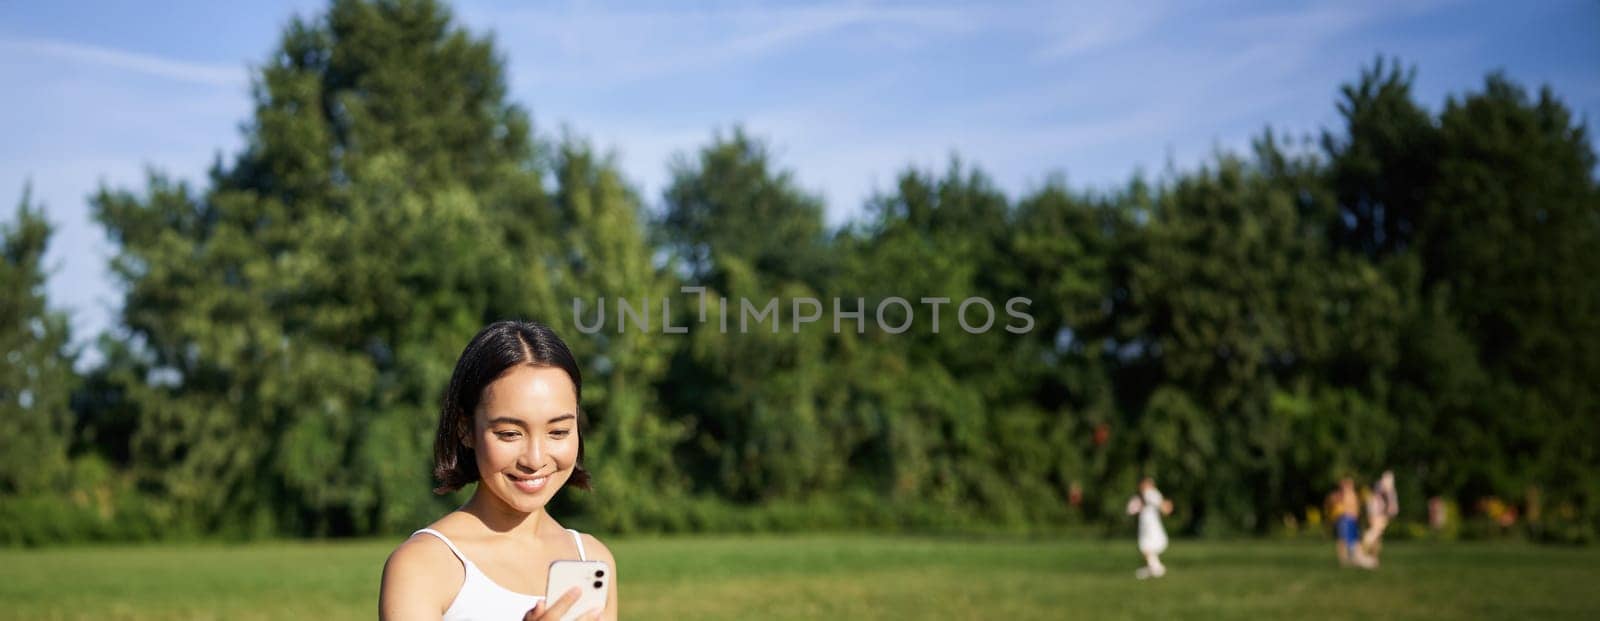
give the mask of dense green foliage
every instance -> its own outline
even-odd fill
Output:
[[[68,457],[73,423],[68,401],[74,388],[73,354],[68,348],[67,316],[47,308],[44,292],[46,274],[44,255],[53,227],[44,219],[42,207],[32,203],[30,193],[24,191],[14,223],[0,223],[0,304],[0,351],[5,351],[5,364],[0,367],[0,497],[46,493],[64,488],[70,483]]]
[[[1137,475],[1151,473],[1177,505],[1174,527],[1191,533],[1264,532],[1306,524],[1337,477],[1396,469],[1407,520],[1420,520],[1431,495],[1475,513],[1478,501],[1495,497],[1518,509],[1536,536],[1592,538],[1600,511],[1600,215],[1600,192],[1589,133],[1548,90],[1532,96],[1503,75],[1431,112],[1413,99],[1410,75],[1382,60],[1342,91],[1343,126],[1326,130],[1318,144],[1265,132],[1251,154],[1219,154],[1205,166],[1096,193],[1053,182],[1012,198],[973,165],[955,160],[943,171],[909,169],[843,227],[825,226],[823,203],[740,128],[671,163],[671,182],[655,210],[583,138],[536,136],[525,111],[507,100],[501,63],[490,41],[463,31],[433,2],[337,0],[323,17],[293,22],[255,79],[246,147],[196,188],[153,174],[142,192],[106,188],[93,198],[94,213],[116,243],[112,267],[125,287],[119,328],[100,339],[103,363],[74,378],[62,318],[45,310],[39,261],[48,229],[28,204],[5,234],[4,379],[0,397],[0,515],[82,515],[13,536],[21,542],[152,533],[343,535],[404,531],[425,523],[460,499],[430,497],[429,460],[436,405],[460,347],[489,320],[540,318],[565,336],[582,359],[594,493],[565,493],[557,510],[602,531],[846,528],[1113,528]]]

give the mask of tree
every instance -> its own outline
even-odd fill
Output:
[[[1145,188],[1137,180],[1122,192],[1100,196],[1073,193],[1058,179],[1019,200],[1009,227],[1008,260],[995,265],[1007,298],[1030,298],[1029,310],[1036,323],[1023,346],[1012,346],[1031,362],[1023,367],[1031,402],[1047,414],[1051,450],[1043,461],[1051,468],[1044,476],[1056,497],[1070,496],[1074,484],[1096,490],[1131,489],[1131,473],[1124,470],[1129,448],[1126,421],[1119,416],[1112,376],[1118,367],[1118,312],[1126,302],[1126,289],[1118,284],[1128,262],[1123,246],[1137,231],[1131,215]],[[1123,509],[1119,493],[1092,494],[1082,510],[1085,517],[1117,519]]]
[[[815,285],[825,267],[825,245],[822,202],[799,188],[791,171],[776,170],[767,145],[736,127],[728,138],[718,135],[692,159],[680,156],[671,165],[672,182],[664,193],[665,211],[658,225],[666,246],[678,256],[692,281],[724,290],[717,262],[735,258],[748,264],[759,274],[777,281],[793,280]]]
[[[1328,222],[1331,237],[1343,247],[1377,260],[1411,248],[1425,219],[1425,201],[1439,173],[1437,166],[1440,139],[1436,120],[1413,100],[1412,89],[1416,70],[1402,71],[1399,60],[1386,61],[1380,57],[1371,68],[1364,69],[1358,81],[1341,87],[1342,100],[1336,105],[1345,122],[1342,134],[1323,132],[1322,145],[1329,158],[1329,182],[1340,203],[1336,218]]]
[[[687,346],[678,351],[659,389],[669,407],[686,421],[695,437],[686,447],[684,466],[699,488],[743,503],[778,498],[795,499],[837,486],[846,473],[844,462],[828,458],[846,452],[854,433],[848,425],[833,424],[842,412],[827,406],[829,327],[819,323],[801,327],[793,323],[792,301],[800,297],[827,301],[821,290],[830,266],[821,201],[799,189],[791,171],[776,169],[766,145],[736,128],[730,137],[717,136],[692,159],[678,158],[672,165],[673,183],[664,191],[665,212],[657,224],[660,241],[683,269],[688,285],[705,286],[706,322],[701,324],[699,299],[679,306],[677,325],[691,325]],[[765,318],[745,322],[746,304],[759,314],[772,303],[778,304]],[[728,331],[724,334],[721,319],[728,316]]]
[[[1586,129],[1547,88],[1533,101],[1522,88],[1498,73],[1487,78],[1483,92],[1450,99],[1440,117],[1440,181],[1430,189],[1427,220],[1420,231],[1424,284],[1439,292],[1460,326],[1476,345],[1478,361],[1492,378],[1478,423],[1498,449],[1480,457],[1494,469],[1469,482],[1477,492],[1517,497],[1529,486],[1547,486],[1552,499],[1600,508],[1600,478],[1592,475],[1600,457],[1589,442],[1575,440],[1600,434],[1600,392],[1593,379],[1600,376],[1600,260],[1593,251],[1600,243],[1600,187],[1593,176],[1596,158]]]
[[[1344,90],[1344,136],[1323,135],[1332,185],[1340,203],[1333,236],[1338,246],[1368,257],[1399,296],[1403,329],[1389,339],[1400,355],[1384,398],[1403,429],[1399,460],[1432,489],[1468,501],[1487,495],[1520,497],[1531,487],[1554,487],[1545,497],[1590,508],[1600,496],[1600,484],[1584,473],[1597,457],[1591,448],[1570,438],[1594,436],[1596,345],[1600,282],[1590,249],[1600,239],[1593,152],[1586,130],[1547,89],[1535,101],[1503,75],[1490,75],[1482,92],[1451,98],[1436,119],[1411,100],[1411,76],[1381,62]]]
[[[96,215],[120,246],[112,267],[128,288],[121,319],[153,381],[124,385],[141,418],[130,440],[141,473],[175,503],[180,515],[208,531],[345,534],[404,528],[429,519],[447,505],[427,498],[431,430],[437,399],[462,344],[489,319],[554,313],[542,272],[526,269],[546,238],[542,225],[553,220],[540,182],[525,113],[506,101],[501,63],[490,44],[450,25],[449,12],[432,2],[339,0],[317,21],[294,20],[254,83],[255,116],[246,127],[246,147],[229,166],[217,164],[204,191],[152,174],[145,196],[103,189],[93,200]]]
[[[43,259],[54,227],[45,219],[42,207],[31,202],[31,189],[25,189],[13,222],[0,223],[0,351],[6,351],[4,365],[0,365],[0,495],[51,493],[67,489],[68,451],[74,430],[69,400],[76,381],[73,369],[75,354],[71,347],[66,314],[49,309],[44,288],[47,274]]]
[[[1018,335],[1004,326],[1023,329],[1006,311],[1006,302],[1036,286],[1056,287],[1055,278],[1095,278],[1095,274],[1057,274],[1044,264],[1060,258],[1044,239],[1013,235],[1014,214],[1009,201],[980,170],[953,160],[943,175],[914,169],[903,172],[894,190],[871,200],[866,220],[847,229],[835,242],[843,258],[836,290],[863,297],[870,317],[884,300],[899,296],[912,306],[907,330],[893,334],[877,326],[861,336],[840,335],[854,378],[846,383],[859,393],[852,405],[875,435],[865,445],[869,463],[877,464],[883,490],[898,501],[952,514],[950,521],[986,519],[996,526],[1020,526],[1045,516],[1062,517],[1071,475],[1079,466],[1077,417],[1060,396],[1042,406],[1035,399],[1047,383],[1065,380],[1043,365],[1049,350],[1037,339],[1053,340],[1055,333]],[[1059,328],[1064,308],[1045,308],[1049,328]],[[1018,258],[1029,271],[1020,274],[1010,255],[1020,245],[1030,254]],[[962,304],[977,297],[991,306],[969,305],[964,329]],[[1046,227],[1055,213],[1038,213],[1033,224]],[[886,315],[886,324],[898,325],[906,318],[899,312]],[[1093,399],[1087,391],[1071,397]],[[1092,273],[1093,265],[1073,266]],[[936,325],[932,305],[939,305]]]
[[[611,159],[597,156],[587,142],[569,134],[556,148],[550,171],[558,186],[553,198],[558,235],[546,260],[555,299],[567,305],[549,320],[574,350],[584,374],[584,410],[592,431],[587,442],[593,491],[573,501],[603,529],[619,533],[643,529],[688,528],[674,503],[680,502],[688,486],[674,457],[676,448],[686,434],[685,425],[664,408],[654,388],[667,373],[669,360],[683,339],[664,332],[662,300],[678,296],[670,271],[654,264],[642,207]],[[621,302],[643,309],[644,326],[631,321],[622,326]]]

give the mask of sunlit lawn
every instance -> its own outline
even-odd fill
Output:
[[[1175,542],[1166,558],[1172,572],[1161,580],[1135,581],[1132,541],[973,539],[841,535],[835,536],[688,537],[610,541],[619,562],[625,619],[893,619],[1331,618],[1600,618],[1600,548],[1557,548],[1514,543],[1460,544],[1390,543],[1379,572],[1334,568],[1330,545],[1294,542]],[[381,564],[394,542],[357,542],[75,547],[40,550],[0,550],[0,618],[81,619],[373,619]]]

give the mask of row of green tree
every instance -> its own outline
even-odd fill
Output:
[[[1144,472],[1178,505],[1175,528],[1191,533],[1264,532],[1304,520],[1340,475],[1396,470],[1408,519],[1422,515],[1424,497],[1507,499],[1544,532],[1593,533],[1600,519],[1600,186],[1587,130],[1548,89],[1533,96],[1500,74],[1432,113],[1414,99],[1411,74],[1382,60],[1341,91],[1342,126],[1296,141],[1266,131],[1248,155],[1220,153],[1203,167],[1089,193],[1054,181],[1012,198],[972,164],[906,171],[841,228],[826,226],[822,201],[776,164],[764,143],[736,129],[671,164],[671,183],[653,208],[581,137],[535,135],[526,112],[507,98],[501,57],[433,2],[336,0],[323,16],[292,22],[255,76],[246,147],[196,187],[153,173],[142,190],[102,189],[90,203],[114,245],[111,267],[123,286],[118,325],[96,341],[97,362],[83,371],[63,316],[46,305],[42,261],[51,228],[28,198],[4,231],[0,292],[0,512],[12,541],[200,535],[354,535],[414,530],[461,500],[430,496],[430,449],[437,404],[459,350],[481,325],[499,318],[539,318],[563,333],[583,361],[592,493],[566,492],[557,511],[598,531],[842,528],[1104,528],[1127,523],[1120,507]],[[578,330],[573,301],[650,303],[650,328]],[[796,297],[865,308],[865,320],[792,325],[786,309]],[[782,329],[717,330],[717,316],[778,299]],[[995,303],[998,327],[976,335],[962,328],[955,304],[975,296]],[[892,296],[912,301],[913,330],[885,331],[873,311]],[[1027,297],[1030,330],[1007,332],[1000,304]],[[666,334],[658,316],[664,298],[687,334]],[[921,297],[950,297],[934,329]],[[683,286],[705,287],[707,323],[696,300]]]

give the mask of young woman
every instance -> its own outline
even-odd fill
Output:
[[[1158,557],[1168,546],[1168,538],[1161,522],[1161,516],[1170,515],[1173,510],[1172,502],[1164,498],[1155,485],[1152,477],[1146,476],[1139,481],[1139,493],[1129,500],[1127,510],[1130,515],[1138,515],[1138,547],[1147,564],[1135,572],[1139,579],[1164,576],[1166,569]]]
[[[414,534],[393,552],[384,567],[380,597],[380,618],[392,621],[441,620],[561,619],[568,611],[579,592],[544,594],[549,563],[564,559],[605,561],[612,569],[608,600],[602,610],[587,611],[581,619],[617,619],[616,563],[610,551],[594,537],[565,529],[544,510],[553,496],[568,484],[587,490],[589,476],[582,466],[581,379],[574,356],[554,332],[538,323],[505,321],[488,325],[471,340],[457,361],[441,410],[434,450],[435,493],[444,494],[475,484],[472,496],[464,505]]]

